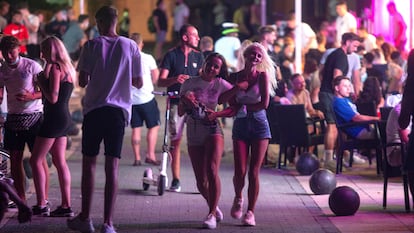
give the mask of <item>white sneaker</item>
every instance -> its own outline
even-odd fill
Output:
[[[116,233],[116,232],[113,226],[110,226],[106,224],[103,224],[103,225],[101,229],[101,233]]]
[[[243,225],[248,226],[254,226],[256,225],[254,213],[251,211],[249,209],[243,217],[242,221]]]
[[[242,216],[242,210],[243,200],[244,199],[235,197],[233,203],[231,210],[231,216],[236,219],[240,219]]]
[[[363,157],[362,155],[358,153],[354,153],[353,156],[353,163],[358,164],[365,164],[367,162]]]
[[[224,215],[222,211],[220,210],[218,206],[216,208],[215,218],[216,217],[217,222],[219,222],[223,220],[224,219]]]
[[[353,164],[365,164],[366,162],[367,161],[363,158],[361,157],[363,156],[358,153],[355,153],[354,151],[353,158]],[[348,167],[349,167],[349,163],[350,157],[348,156],[342,161],[344,161],[344,165]]]
[[[217,225],[217,221],[216,218],[213,214],[209,214],[205,219],[203,223],[203,228],[211,229],[215,229]]]
[[[335,173],[336,171],[336,164],[337,166],[336,160],[332,160],[334,159],[326,161],[325,160],[324,167],[325,168]]]

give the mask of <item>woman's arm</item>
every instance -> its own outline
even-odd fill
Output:
[[[39,88],[40,86],[43,95],[50,103],[55,104],[58,100],[60,84],[62,71],[58,64],[51,64],[50,69],[48,73],[49,79],[49,85],[47,86],[44,81],[40,81],[39,84]]]
[[[243,106],[235,102],[235,96],[234,96],[228,101],[229,105],[228,107],[220,111],[214,112],[214,111],[209,113],[208,115],[208,119],[211,121],[213,121],[221,117],[231,117],[235,116],[238,111],[238,110]]]

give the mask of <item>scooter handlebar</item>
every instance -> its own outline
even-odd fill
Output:
[[[176,97],[175,98],[179,96],[179,92],[177,91],[169,91],[171,92],[163,91],[153,91],[151,92],[155,95],[167,96],[171,98],[172,98]]]

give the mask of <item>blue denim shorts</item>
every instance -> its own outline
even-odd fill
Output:
[[[255,112],[248,112],[245,117],[240,117],[236,118],[233,124],[232,135],[232,140],[237,140],[250,141],[260,139],[270,139],[271,137],[270,129],[265,109]]]

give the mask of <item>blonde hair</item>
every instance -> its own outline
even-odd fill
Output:
[[[236,67],[237,71],[239,71],[243,69],[245,65],[244,52],[248,46],[250,46],[253,42],[250,40],[247,39],[242,42],[237,55],[237,62]]]
[[[40,45],[41,47],[41,53],[42,53],[44,57],[48,57],[52,63],[57,63],[62,69],[62,71],[68,74],[73,78],[76,76],[76,72],[69,55],[62,41],[56,37],[54,36],[49,36],[42,41]]]
[[[257,42],[254,42],[246,48],[244,52],[243,51],[243,56],[245,56],[251,49],[256,48],[260,49],[261,52],[263,56],[262,63],[258,64],[256,69],[261,72],[266,72],[269,78],[269,92],[271,96],[275,96],[275,90],[277,87],[275,64],[268,54],[267,51],[263,45]]]

